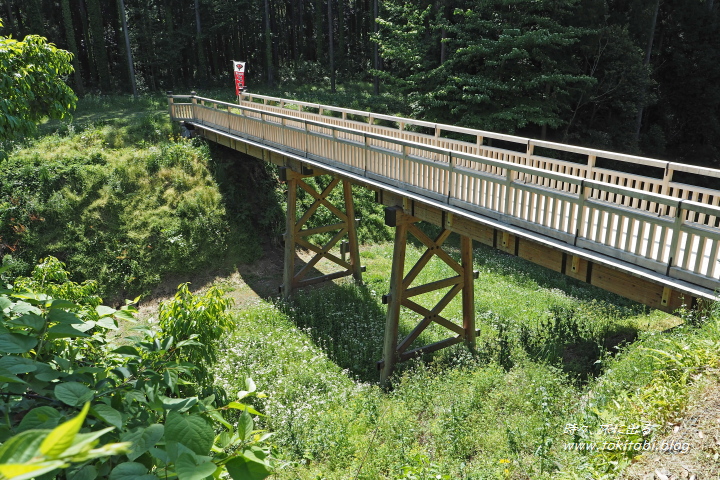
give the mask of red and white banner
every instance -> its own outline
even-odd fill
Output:
[[[246,62],[234,61],[233,60],[234,74],[236,90],[236,95],[240,95],[241,91],[245,89],[245,66]]]

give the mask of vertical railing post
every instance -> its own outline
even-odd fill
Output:
[[[673,266],[677,265],[677,259],[679,255],[680,245],[680,238],[682,226],[684,219],[682,204],[682,200],[679,200],[675,212],[675,221],[673,227],[673,236],[671,240],[670,246],[668,263],[666,272],[666,276],[670,276],[670,271]]]
[[[172,121],[176,120],[175,115],[174,100],[172,91],[168,91],[166,92],[167,98],[170,117]]]
[[[447,203],[449,204],[453,194],[454,180],[455,175],[454,170],[454,156],[452,155],[452,151],[447,152],[449,156],[448,183],[448,188]]]
[[[505,181],[505,187],[506,189],[504,199],[504,204],[502,209],[500,213],[507,215],[511,215],[513,214],[512,210],[510,206],[511,200],[511,194],[512,186],[513,182],[516,177],[517,173],[516,171],[511,169],[509,164],[505,169],[506,170]]]
[[[532,156],[534,155],[534,145],[531,140],[528,140],[526,148],[526,154],[525,165],[534,166],[534,160],[532,160]]]
[[[576,220],[575,231],[575,237],[572,245],[577,245],[577,241],[579,236],[580,236],[584,226],[584,219],[585,203],[588,196],[587,193],[590,189],[584,185],[584,180],[581,180],[579,187],[578,196],[578,201],[577,205],[578,211],[576,217],[575,215]]]
[[[363,133],[364,147],[364,175],[367,176],[368,168],[368,160],[369,150],[367,133]]]
[[[594,180],[594,170],[596,162],[596,156],[594,155],[590,155],[588,156],[587,167],[586,178]]]
[[[198,94],[194,91],[191,91],[191,106],[192,116],[195,122],[199,120],[204,126],[204,122],[201,120],[203,119],[198,119],[197,108],[197,100],[196,95]]]
[[[670,196],[670,183],[672,182],[674,171],[671,167],[671,163],[667,162],[665,171],[663,177],[661,194]]]

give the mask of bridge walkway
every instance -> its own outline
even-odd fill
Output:
[[[376,191],[379,202],[400,209],[399,215],[390,211],[391,222],[426,221],[656,308],[671,310],[698,299],[714,299],[720,283],[720,170],[404,118],[260,95],[244,95],[238,103],[228,103],[192,95],[168,95],[171,117],[208,139],[287,167],[301,182],[303,176],[327,173],[344,182],[363,185]],[[345,218],[345,233],[355,230]],[[347,271],[358,279],[357,265]]]

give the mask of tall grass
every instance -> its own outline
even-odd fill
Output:
[[[346,283],[298,293],[292,304],[262,302],[238,312],[236,333],[227,340],[217,378],[231,392],[250,374],[267,394],[268,427],[276,432],[281,467],[278,478],[379,479],[454,478],[481,479],[614,478],[633,455],[609,451],[591,453],[565,450],[566,443],[583,440],[567,432],[568,425],[586,425],[588,440],[597,440],[602,424],[609,422],[662,424],[667,417],[678,414],[698,373],[718,358],[717,343],[720,339],[717,315],[700,330],[684,327],[667,334],[662,331],[680,320],[536,268],[523,261],[478,245],[475,249],[476,268],[482,272],[475,286],[479,335],[475,353],[461,346],[400,366],[389,391],[379,389],[374,363],[380,359],[386,312],[380,298],[387,290],[392,246],[378,245],[363,249],[363,263],[368,265],[364,286]],[[430,264],[426,281],[448,273],[441,263]],[[420,341],[430,342],[449,336],[446,331],[430,329]],[[406,333],[419,319],[403,314],[401,329]],[[460,305],[450,304],[446,316],[459,322]],[[410,245],[407,258],[416,259],[422,251]],[[676,366],[676,351],[684,352],[682,370]],[[438,294],[419,299],[432,304]]]
[[[156,99],[124,103],[113,97],[87,97],[80,102],[83,108],[72,123],[45,126],[46,134],[11,153],[10,158],[0,164],[0,254],[3,264],[11,266],[13,275],[22,275],[41,258],[52,254],[72,267],[79,280],[92,279],[99,281],[103,295],[118,299],[147,292],[167,274],[184,274],[228,264],[249,262],[261,253],[259,240],[248,219],[239,219],[228,212],[222,194],[210,168],[210,151],[204,143],[182,139],[174,135],[167,114]]]

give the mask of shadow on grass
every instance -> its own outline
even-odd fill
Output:
[[[377,382],[379,377],[375,365],[382,355],[386,311],[384,306],[379,303],[378,294],[369,285],[357,285],[349,281],[341,284],[327,284],[322,288],[297,292],[291,303],[285,304],[286,312],[299,329],[307,333],[313,340],[338,366],[364,382]]]

